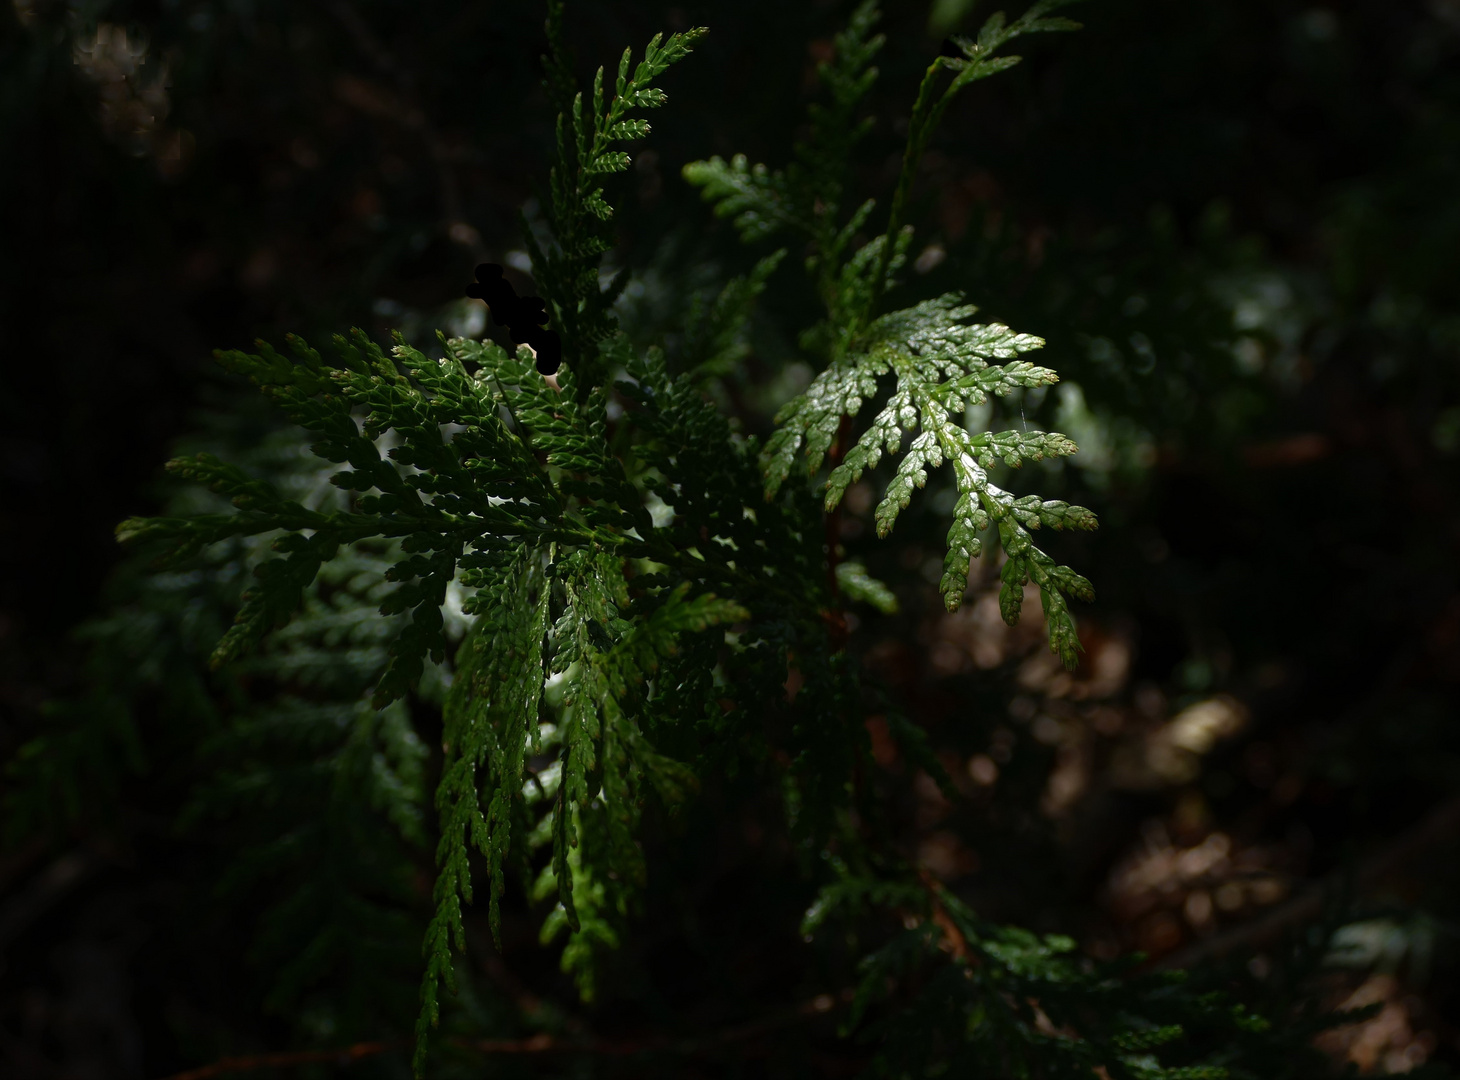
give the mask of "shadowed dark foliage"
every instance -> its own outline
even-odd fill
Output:
[[[1050,652],[1032,585],[1017,627],[1000,617],[1025,592],[999,577],[1004,541],[968,522],[959,544],[983,537],[960,608],[947,554],[964,492],[948,459],[883,527],[897,460],[848,471],[830,513],[796,458],[780,505],[745,484],[730,446],[764,445],[833,352],[820,216],[839,228],[867,197],[878,207],[846,237],[844,259],[885,228],[927,65],[960,59],[994,6],[965,0],[887,6],[875,81],[840,122],[836,74],[852,50],[849,4],[579,4],[566,8],[564,66],[545,65],[544,10],[531,4],[6,0],[0,7],[0,484],[0,725],[5,827],[0,857],[0,1075],[41,1079],[177,1075],[409,1076],[441,839],[464,804],[433,802],[475,720],[451,687],[497,685],[532,648],[516,622],[471,624],[472,595],[512,596],[501,610],[547,611],[544,715],[573,716],[576,664],[632,654],[633,676],[601,700],[635,702],[654,758],[620,794],[635,831],[587,810],[615,782],[608,734],[594,766],[549,776],[567,733],[481,760],[522,770],[486,850],[461,847],[461,942],[430,1055],[429,1075],[906,1076],[1028,1054],[1038,1076],[1091,1076],[1093,1046],[1127,1072],[1225,1059],[1234,1077],[1441,1069],[1460,1060],[1456,969],[1460,642],[1460,8],[1452,1],[1182,5],[1096,0],[1065,10],[1083,29],[1017,41],[1021,64],[959,93],[924,149],[900,218],[916,228],[891,289],[862,296],[877,316],[959,291],[989,323],[1037,336],[1059,381],[959,400],[953,420],[1014,437],[986,472],[1001,488],[1100,515],[1100,529],[1032,532],[1053,563],[1094,582],[1095,601],[1071,603],[1073,671]],[[498,372],[505,430],[534,433],[511,476],[572,475],[564,498],[620,507],[582,527],[675,541],[628,557],[622,594],[584,592],[602,571],[555,533],[535,561],[451,565],[415,531],[334,541],[300,517],[298,547],[269,551],[277,533],[209,538],[170,570],[114,541],[124,517],[306,512],[398,514],[408,493],[339,484],[309,446],[334,446],[354,470],[376,431],[300,430],[252,387],[297,364],[287,333],[319,345],[321,370],[356,371],[355,414],[394,418],[379,467],[439,478],[396,399],[371,398],[397,330],[413,385],[469,401],[437,361]],[[550,169],[563,153],[554,121],[603,64],[607,100],[621,49],[702,25],[711,31],[667,75],[651,133],[600,178],[611,218],[582,205],[582,247],[567,249]],[[782,170],[812,224],[762,232],[704,203],[708,162]],[[659,581],[766,529],[787,543],[718,607]],[[323,568],[279,631],[251,567],[274,558],[278,586],[317,555]],[[223,499],[162,473],[162,461],[205,455],[242,467]],[[543,373],[563,362],[562,397],[515,397],[532,369],[497,347],[528,342]],[[593,414],[606,457],[551,461],[561,429]],[[258,648],[214,669],[208,659],[241,610],[256,614]],[[867,407],[824,432],[834,466],[876,423]],[[783,516],[723,523],[715,507],[744,489]],[[958,1057],[972,1030],[1022,1033],[1000,1058]],[[1045,431],[1068,434],[1078,454],[1022,450]],[[652,457],[685,430],[720,448]],[[562,789],[584,795],[582,818],[550,811]],[[493,344],[449,354],[435,332]],[[1332,1009],[1361,1009],[1356,1022],[1320,1031]],[[709,481],[655,488],[677,468]],[[879,407],[899,374],[872,375]],[[547,834],[573,819],[582,847]],[[468,497],[446,480],[424,502]],[[774,591],[794,569],[803,596]]]

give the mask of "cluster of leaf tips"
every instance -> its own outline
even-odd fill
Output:
[[[780,412],[767,443],[738,436],[701,389],[744,355],[744,319],[786,252],[775,251],[690,319],[674,374],[663,349],[636,350],[616,328],[613,311],[627,272],[601,287],[598,261],[612,244],[604,179],[630,163],[618,144],[650,134],[635,112],[666,102],[654,81],[698,42],[703,29],[652,40],[636,66],[626,50],[609,97],[600,68],[588,97],[575,92],[562,48],[562,4],[549,3],[547,83],[559,112],[547,217],[554,243],[544,246],[523,223],[537,285],[565,347],[557,387],[537,375],[530,350],[443,336],[433,358],[399,338],[388,353],[361,332],[336,339],[329,358],[291,337],[288,356],[269,347],[219,354],[225,367],[252,380],[314,438],[314,454],[341,467],[330,481],[351,496],[334,510],[309,504],[210,456],[174,461],[171,470],[233,499],[235,513],[126,521],[123,539],[161,542],[177,562],[235,537],[278,533],[213,661],[230,662],[295,616],[323,568],[368,544],[392,552],[382,610],[398,626],[371,700],[380,709],[410,693],[430,663],[453,667],[445,703],[434,916],[429,923],[416,1063],[418,1073],[466,932],[461,904],[473,900],[473,851],[486,875],[493,934],[508,874],[520,876],[534,900],[557,899],[543,925],[544,941],[567,929],[563,963],[592,998],[596,953],[617,943],[646,868],[636,838],[648,797],[670,808],[691,797],[706,764],[741,750],[769,716],[785,730],[787,815],[809,842],[857,843],[841,812],[854,798],[850,775],[867,756],[857,674],[823,615],[836,600],[828,580],[887,609],[893,594],[854,564],[829,577],[821,519],[884,454],[902,456],[874,517],[883,536],[934,467],[950,464],[957,492],[941,590],[949,609],[963,601],[971,561],[994,539],[1003,553],[1001,611],[1014,623],[1028,582],[1040,589],[1052,648],[1073,666],[1079,644],[1065,594],[1090,599],[1090,583],[1034,546],[1033,530],[1095,527],[1084,508],[1008,493],[989,479],[992,468],[1075,452],[1066,436],[1038,431],[968,431],[969,406],[1055,381],[1054,372],[1020,358],[1043,342],[999,325],[970,323],[975,309],[955,293],[884,311],[913,234],[903,221],[920,157],[954,94],[1016,61],[997,52],[1017,36],[1073,26],[1048,14],[1060,0],[1044,0],[1011,24],[998,16],[928,68],[914,110],[903,167],[883,232],[863,240],[876,203],[869,199],[841,218],[849,157],[869,124],[857,114],[876,76],[875,6],[862,4],[819,73],[831,100],[812,109],[810,134],[784,172],[715,158],[683,171],[750,242],[784,232],[799,234],[826,315],[800,339],[820,371]],[[880,852],[836,861],[806,929],[869,904],[919,913],[913,928],[867,960],[857,1016],[898,969],[940,964],[939,999],[887,1044],[910,1061],[948,1050],[943,1063],[999,1068],[1027,1058],[1107,1069],[1111,1077],[1225,1076],[1216,1064],[1165,1070],[1149,1053],[1181,1032],[1158,1019],[1188,1006],[1210,1026],[1242,1032],[1254,1026],[1216,1001],[1180,999],[1170,979],[1128,983],[1089,972],[1059,941],[983,926],[953,898]],[[457,601],[470,626],[454,653],[443,609]],[[893,384],[857,439],[850,422]],[[803,680],[793,704],[784,690],[793,664]],[[1101,1024],[1091,1028],[1085,1007],[1099,999]],[[916,753],[916,726],[901,722]],[[819,494],[811,486],[831,459]]]
[[[833,511],[849,486],[886,454],[899,453],[905,433],[916,432],[875,513],[878,534],[885,537],[931,469],[947,463],[953,470],[958,492],[940,589],[950,611],[962,604],[971,560],[982,552],[981,534],[994,524],[1005,555],[999,606],[1007,622],[1018,620],[1026,582],[1039,587],[1053,648],[1073,668],[1080,645],[1064,594],[1092,601],[1091,583],[1035,546],[1028,532],[1042,527],[1094,529],[1096,516],[1085,508],[1031,496],[1017,498],[991,482],[987,471],[999,460],[1010,466],[1076,452],[1072,439],[1043,431],[969,432],[960,421],[969,405],[1058,381],[1054,371],[1017,358],[1044,345],[1042,339],[997,324],[968,325],[976,309],[952,293],[876,317],[873,310],[903,263],[913,234],[902,222],[911,185],[928,140],[953,98],[965,85],[1011,66],[1018,58],[995,55],[1010,40],[1028,33],[1072,29],[1076,24],[1046,14],[1058,3],[1039,3],[1010,25],[996,14],[975,40],[956,38],[962,58],[939,56],[928,69],[914,109],[903,164],[886,230],[842,260],[842,255],[872,215],[876,201],[869,199],[838,224],[842,183],[834,168],[868,127],[854,120],[857,106],[871,86],[877,70],[866,66],[883,41],[869,34],[876,13],[870,5],[862,6],[836,41],[836,58],[819,69],[833,97],[833,107],[812,109],[810,137],[785,172],[717,158],[687,165],[683,173],[750,242],[785,230],[801,233],[812,244],[807,266],[827,307],[826,319],[802,339],[822,356],[822,369],[806,390],[783,407],[761,458],[769,496],[775,496],[804,451],[808,474],[817,475],[848,418],[879,397],[878,378],[892,373],[896,385],[854,446],[847,448],[826,482],[825,510]]]

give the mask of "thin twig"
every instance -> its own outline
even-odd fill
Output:
[[[165,1080],[202,1080],[231,1073],[266,1068],[281,1068],[304,1064],[327,1062],[346,1064],[403,1046],[402,1043],[364,1042],[343,1049],[328,1051],[306,1051],[271,1053],[224,1058],[211,1064],[172,1075]]]

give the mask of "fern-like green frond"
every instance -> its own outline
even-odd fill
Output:
[[[785,227],[810,232],[811,226],[794,205],[789,185],[781,172],[772,173],[764,164],[751,165],[745,154],[736,154],[728,163],[718,156],[687,164],[682,171],[685,179],[703,190],[705,200],[713,203],[716,216],[731,218],[743,240],[748,243],[770,236]]]
[[[707,31],[703,26],[669,36],[654,35],[637,65],[632,65],[632,50],[627,48],[620,59],[611,99],[605,101],[604,68],[598,68],[586,106],[582,92],[565,101],[572,79],[561,46],[561,4],[550,7],[548,82],[564,111],[557,116],[557,160],[550,173],[549,220],[556,242],[545,249],[524,221],[523,233],[539,288],[564,341],[565,358],[583,375],[578,384],[583,393],[603,382],[597,369],[597,345],[612,334],[615,323],[610,309],[628,280],[623,273],[605,290],[600,286],[598,268],[601,256],[613,247],[612,208],[605,195],[602,178],[626,170],[632,159],[628,152],[613,148],[618,144],[644,138],[652,131],[649,122],[630,113],[663,105],[669,98],[653,82],[675,63],[687,56]]]
[[[763,450],[762,461],[768,496],[774,496],[791,473],[798,453],[804,453],[810,474],[818,472],[845,416],[854,417],[878,391],[878,377],[892,373],[896,385],[866,430],[831,473],[826,485],[825,510],[834,510],[848,487],[884,457],[901,453],[905,433],[913,436],[874,515],[878,534],[886,537],[915,489],[925,487],[930,469],[950,464],[958,493],[940,590],[950,611],[961,605],[971,560],[982,552],[981,532],[995,525],[1007,560],[1002,571],[1001,611],[1011,623],[1018,619],[1024,584],[1032,580],[1040,588],[1053,649],[1071,666],[1080,644],[1064,596],[1093,599],[1090,583],[1034,546],[1028,532],[1043,527],[1092,529],[1097,522],[1090,511],[1061,502],[1017,497],[992,483],[987,472],[999,461],[1016,468],[1025,461],[1074,453],[1075,443],[1061,434],[1035,431],[969,432],[953,418],[973,403],[1058,381],[1053,371],[1018,358],[1044,345],[1041,339],[994,324],[967,324],[976,309],[951,293],[881,317],[776,417],[780,426]]]
[[[1025,34],[1073,28],[1074,24],[1048,14],[1070,0],[1042,0],[1011,24],[1000,13],[988,19],[977,40],[957,40],[963,57],[939,56],[928,68],[915,105],[903,164],[886,231],[847,255],[845,251],[874,208],[867,201],[840,227],[836,222],[850,151],[865,127],[854,115],[877,73],[868,64],[883,42],[870,34],[878,14],[873,3],[862,4],[836,42],[836,60],[819,68],[833,105],[812,107],[811,136],[797,146],[795,163],[784,173],[749,165],[744,158],[692,162],[683,173],[715,206],[715,214],[734,218],[744,240],[755,240],[789,226],[812,239],[808,268],[826,305],[826,318],[802,334],[801,345],[824,358],[825,366],[805,391],[782,407],[761,456],[767,499],[776,498],[802,453],[813,477],[837,443],[844,422],[879,394],[878,378],[893,374],[893,392],[854,447],[841,447],[826,489],[825,508],[833,511],[848,486],[885,455],[901,453],[904,433],[913,437],[875,514],[878,534],[884,537],[934,467],[951,464],[958,492],[940,589],[950,610],[962,603],[971,560],[982,551],[981,533],[994,524],[1006,556],[1000,609],[1011,622],[1018,618],[1024,585],[1032,580],[1041,591],[1053,649],[1072,667],[1080,646],[1065,595],[1092,598],[1090,583],[1031,544],[1028,531],[1044,526],[1094,528],[1094,514],[1059,502],[1016,497],[990,482],[989,468],[1074,453],[1076,444],[1064,435],[1036,431],[968,432],[951,417],[990,397],[1056,382],[1055,372],[1018,358],[1044,342],[1002,326],[967,323],[976,310],[952,293],[874,318],[872,311],[906,256],[912,233],[902,220],[916,166],[953,97],[963,86],[1011,66],[1019,58],[994,55],[1008,42]],[[955,76],[943,86],[945,69]]]
[[[543,574],[541,552],[527,548],[477,602],[482,615],[458,653],[456,676],[446,703],[443,771],[435,802],[441,815],[441,835],[437,852],[436,913],[429,926],[424,947],[426,962],[416,1051],[418,1072],[425,1058],[427,1032],[438,1020],[437,987],[442,980],[454,990],[452,946],[463,952],[466,947],[460,904],[473,896],[468,850],[474,846],[486,858],[490,880],[490,921],[494,935],[500,936],[499,900],[504,886],[504,867],[513,831],[515,799],[520,798],[525,753],[535,734],[543,682],[542,648],[547,628],[550,591]],[[489,792],[485,813],[480,803]]]
[[[749,274],[731,279],[723,288],[713,303],[707,306],[700,296],[696,296],[687,315],[681,354],[681,360],[690,379],[695,381],[729,374],[750,350],[744,339],[743,329],[756,300],[764,291],[771,277],[786,254],[786,249],[781,248],[758,261]]]
[[[732,219],[744,242],[753,242],[789,228],[813,241],[807,269],[816,275],[822,296],[830,307],[838,303],[836,283],[841,254],[869,218],[876,202],[867,199],[844,221],[839,221],[852,151],[871,129],[872,118],[856,116],[859,107],[879,74],[871,62],[886,40],[871,32],[879,16],[875,0],[866,0],[853,14],[846,28],[835,36],[832,60],[818,64],[818,76],[831,101],[810,106],[808,138],[796,145],[794,161],[783,171],[749,163],[745,155],[735,155],[728,163],[718,156],[685,165],[682,175],[713,204],[716,216]]]
[[[684,765],[655,750],[643,733],[641,718],[645,683],[679,647],[682,637],[749,616],[742,606],[704,593],[693,597],[686,582],[662,598],[647,615],[630,621],[620,617],[628,604],[626,583],[615,561],[581,552],[557,563],[566,606],[550,632],[553,658],[550,682],[561,683],[561,710],[554,732],[560,747],[555,796],[551,809],[552,860],[538,884],[537,895],[545,898],[554,888],[560,905],[543,934],[551,936],[559,922],[572,932],[562,960],[589,992],[593,984],[591,940],[606,940],[604,905],[623,911],[627,890],[643,882],[644,867],[635,834],[645,790],[651,787],[664,803],[673,807],[697,786],[693,773]]]
[[[1219,995],[1185,986],[1182,971],[1132,976],[1130,961],[1094,962],[1077,954],[1073,939],[988,923],[926,874],[894,873],[834,857],[828,859],[832,874],[803,918],[803,933],[816,934],[870,909],[894,907],[903,913],[904,927],[864,960],[845,1031],[860,1027],[877,1048],[872,1071],[875,1075],[1121,1076],[1146,1080],[1217,1080],[1247,1073],[1228,1068],[1250,1043],[1254,1020]],[[878,1021],[865,1023],[873,1004],[888,997],[888,988],[910,982],[919,988],[906,1003],[888,1002]],[[1188,1039],[1197,1025],[1215,1050],[1193,1055]]]
[[[1003,12],[996,12],[987,19],[976,40],[954,38],[964,57],[937,56],[925,72],[913,110],[898,183],[893,196],[884,237],[890,239],[901,234],[911,188],[924,152],[957,92],[972,83],[1012,67],[1020,61],[1020,57],[995,55],[1009,42],[1026,34],[1079,29],[1079,24],[1048,14],[1077,0],[1039,0],[1014,22],[1008,23]],[[884,249],[877,270],[871,277],[869,301],[864,314],[868,314],[888,286],[890,274],[895,271],[891,252]],[[954,71],[954,78],[940,90],[944,70]]]

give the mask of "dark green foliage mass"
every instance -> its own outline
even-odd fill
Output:
[[[534,288],[561,338],[564,364],[549,379],[534,359],[473,331],[394,330],[387,343],[365,331],[215,354],[291,422],[266,439],[249,427],[199,442],[170,464],[164,512],[124,521],[116,534],[135,554],[112,614],[92,622],[87,689],[54,706],[41,733],[18,747],[5,791],[11,846],[118,815],[123,787],[164,762],[167,787],[187,793],[172,827],[205,858],[218,919],[243,921],[263,1008],[303,1057],[285,1064],[327,1068],[332,1049],[372,1075],[480,1075],[482,1056],[555,1075],[686,1075],[687,1059],[733,1076],[753,1066],[716,1059],[760,1023],[824,1025],[764,1075],[1103,1077],[1160,1080],[1321,1076],[1316,1036],[1375,1015],[1322,993],[1337,906],[1280,956],[1279,975],[1203,964],[1157,970],[1139,953],[1081,947],[1067,907],[1024,911],[988,890],[993,917],[928,854],[930,829],[1003,775],[988,848],[1016,838],[1016,864],[1053,863],[1022,805],[1039,802],[1031,740],[1072,761],[1081,652],[1107,632],[1079,625],[1070,601],[1094,602],[1095,513],[1073,500],[1114,506],[1119,528],[1162,440],[1229,450],[1220,424],[1242,426],[1264,408],[1239,359],[1293,347],[1214,210],[1205,241],[1223,267],[1177,274],[1170,225],[1159,213],[1141,255],[1119,245],[1042,253],[1065,277],[1001,295],[1000,317],[1029,326],[1071,304],[1069,281],[1095,277],[1082,302],[1119,293],[1184,314],[1171,365],[1143,362],[1169,345],[1144,331],[1045,337],[977,320],[978,286],[1024,270],[964,257],[957,278],[939,277],[948,228],[916,224],[940,128],[972,83],[1014,67],[1026,35],[1079,29],[1046,0],[951,40],[923,70],[883,191],[856,202],[875,125],[876,60],[888,46],[871,0],[851,11],[813,70],[822,99],[809,112],[784,169],[742,155],[688,161],[679,172],[744,243],[786,245],[734,262],[709,287],[662,290],[677,306],[654,317],[631,265],[613,266],[642,111],[685,108],[673,80],[706,38],[703,28],[656,35],[581,92],[565,42],[570,11],[551,0],[546,24],[547,107],[554,120],[542,197],[519,218]],[[990,640],[1026,638],[1037,593],[1045,629],[985,683],[956,682],[953,751],[898,672],[896,634],[857,646],[856,628],[877,619],[977,619]],[[777,992],[789,1018],[727,1026],[727,1010],[679,1009],[675,953],[719,956],[730,1021],[746,1021],[736,943],[807,956]],[[1151,735],[1132,788],[1191,765],[1222,735]],[[1229,702],[1199,656],[1171,678],[1188,680],[1180,718]],[[773,833],[752,859],[708,873],[695,864]],[[226,1057],[240,1048],[228,1035],[193,1035],[188,1058]],[[1235,295],[1246,332],[1235,347],[1213,313]],[[756,383],[750,362],[778,350],[798,364]],[[564,980],[534,970],[526,983],[507,963],[555,958]],[[983,719],[1024,708],[1029,736]],[[1025,244],[983,222],[990,252]],[[171,899],[179,912],[205,907],[200,894]]]
[[[207,454],[174,462],[171,471],[231,499],[237,514],[128,520],[118,531],[125,542],[161,541],[174,564],[231,537],[281,532],[212,660],[231,663],[290,621],[323,568],[360,543],[398,544],[380,614],[400,621],[367,709],[388,709],[447,655],[442,609],[454,581],[474,622],[456,654],[444,715],[434,916],[425,935],[426,970],[414,1068],[426,1069],[428,1036],[440,1020],[439,981],[455,989],[452,952],[467,949],[461,904],[474,899],[472,849],[483,857],[492,932],[500,940],[499,904],[509,872],[528,870],[536,846],[551,847],[532,894],[558,898],[542,936],[569,931],[562,961],[591,1000],[602,950],[611,949],[646,868],[638,847],[639,809],[650,793],[670,809],[692,795],[705,755],[677,761],[653,745],[650,730],[712,726],[724,735],[778,705],[793,649],[806,681],[790,714],[801,750],[787,772],[788,810],[810,837],[852,853],[865,846],[845,817],[862,748],[855,669],[817,618],[827,607],[816,526],[803,485],[785,488],[803,443],[811,478],[835,452],[822,512],[832,513],[850,484],[916,433],[875,515],[884,537],[931,467],[951,462],[958,492],[941,590],[950,610],[962,603],[970,566],[992,528],[1004,553],[1000,610],[1015,624],[1028,580],[1042,595],[1053,648],[1073,667],[1079,642],[1063,593],[1094,599],[1089,582],[1032,546],[1029,529],[1095,526],[1090,511],[1059,501],[1014,497],[990,482],[988,468],[1076,452],[1064,434],[967,431],[958,421],[971,403],[1058,381],[1053,371],[1017,358],[1044,343],[998,325],[967,325],[975,309],[955,294],[874,316],[913,235],[902,222],[909,184],[933,129],[960,87],[1017,61],[992,54],[1022,32],[1072,28],[1045,1],[1006,29],[996,16],[957,59],[936,58],[922,85],[886,233],[855,247],[850,243],[876,207],[870,199],[841,224],[837,202],[854,139],[832,137],[873,81],[875,7],[859,8],[826,75],[836,108],[818,111],[793,175],[708,161],[684,170],[753,239],[788,225],[806,232],[827,318],[803,337],[824,359],[824,371],[777,414],[778,430],[763,448],[734,436],[694,388],[713,357],[675,378],[658,349],[636,350],[614,335],[610,310],[624,279],[600,289],[597,267],[611,213],[598,176],[627,169],[631,157],[608,146],[650,132],[628,112],[666,99],[650,82],[687,53],[703,30],[651,41],[631,79],[627,50],[608,101],[601,68],[588,101],[579,93],[559,122],[559,157],[552,174],[552,248],[530,242],[539,285],[563,334],[567,362],[555,386],[537,376],[528,349],[513,358],[493,343],[441,338],[438,360],[398,339],[389,356],[362,333],[336,340],[329,359],[295,339],[290,352],[220,353],[224,366],[247,377],[314,437],[313,454],[347,467],[329,481],[355,497],[337,511],[315,510]],[[804,929],[809,934],[853,900],[920,910],[916,926],[869,955],[848,1023],[856,1026],[884,981],[933,962],[933,983],[899,1020],[889,1016],[879,1059],[891,1074],[977,1067],[1055,1075],[1101,1067],[1114,1076],[1218,1078],[1240,1050],[1229,1047],[1208,1066],[1163,1068],[1158,1050],[1222,1005],[1202,997],[1162,996],[1059,958],[1073,943],[981,926],[954,900],[892,861],[870,877],[847,871],[827,887]],[[845,427],[890,371],[897,384],[865,434],[847,447]],[[607,429],[609,375],[633,410]],[[716,306],[730,334],[746,312],[730,293]],[[776,265],[771,261],[746,281],[752,296]],[[561,8],[553,7],[548,38],[559,41]],[[317,942],[300,959],[309,964],[333,943]],[[670,516],[656,527],[649,496]]]

